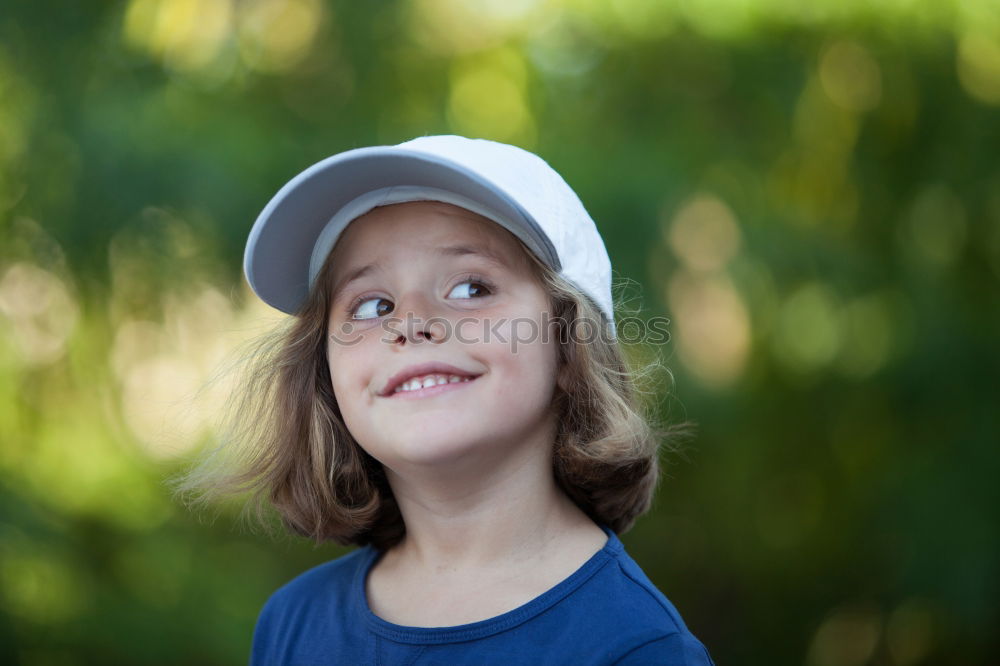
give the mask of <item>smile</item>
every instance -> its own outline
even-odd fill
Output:
[[[434,386],[471,380],[467,377],[462,377],[455,375],[431,374],[423,377],[416,377],[403,383],[396,388],[394,393],[405,391],[413,391]]]
[[[461,367],[438,361],[433,361],[411,365],[398,371],[387,379],[382,389],[377,391],[377,395],[384,397],[419,395],[432,395],[445,389],[455,388],[473,380],[481,374]]]
[[[445,374],[430,374],[422,376],[415,377],[402,383],[387,397],[402,398],[414,398],[427,397],[454,390],[474,381],[476,377],[469,377]]]

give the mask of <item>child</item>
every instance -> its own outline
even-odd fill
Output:
[[[250,233],[244,263],[249,284],[264,301],[295,317],[245,386],[234,440],[253,445],[242,471],[221,482],[204,467],[189,478],[188,487],[213,485],[210,490],[252,489],[267,497],[294,533],[363,547],[302,574],[277,591],[263,608],[253,635],[252,664],[712,664],[707,652],[617,539],[649,506],[657,478],[656,435],[644,417],[615,333],[610,262],[595,224],[566,182],[540,158],[514,146],[453,136],[429,136],[394,146],[361,148],[330,157],[296,176],[267,204]]]

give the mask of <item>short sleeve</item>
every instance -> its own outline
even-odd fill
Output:
[[[689,633],[675,633],[665,637],[647,642],[635,648],[616,661],[615,665],[622,666],[660,665],[667,666],[715,666],[705,647]]]

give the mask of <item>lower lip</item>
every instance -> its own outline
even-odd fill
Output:
[[[474,382],[477,378],[469,379],[471,380],[437,385],[414,390],[395,392],[386,397],[393,399],[410,400],[431,397],[463,388],[468,386]]]

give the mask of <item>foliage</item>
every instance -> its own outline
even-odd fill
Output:
[[[249,297],[238,272],[245,233],[272,192],[300,169],[338,150],[450,131],[514,142],[540,153],[576,188],[604,234],[618,275],[640,282],[644,313],[671,317],[670,344],[638,353],[664,355],[677,380],[658,397],[670,417],[700,424],[696,446],[670,463],[654,511],[624,538],[627,546],[721,663],[804,663],[821,666],[993,663],[999,655],[1000,540],[998,418],[1000,235],[1000,13],[993,2],[654,2],[406,0],[373,3],[309,0],[131,0],[127,4],[7,1],[0,16],[0,644],[3,663],[239,663],[245,661],[256,612],[278,584],[342,551],[244,533],[229,507],[213,522],[199,520],[173,501],[163,483],[210,434],[226,384],[209,380],[238,342],[264,329],[274,317]]]

